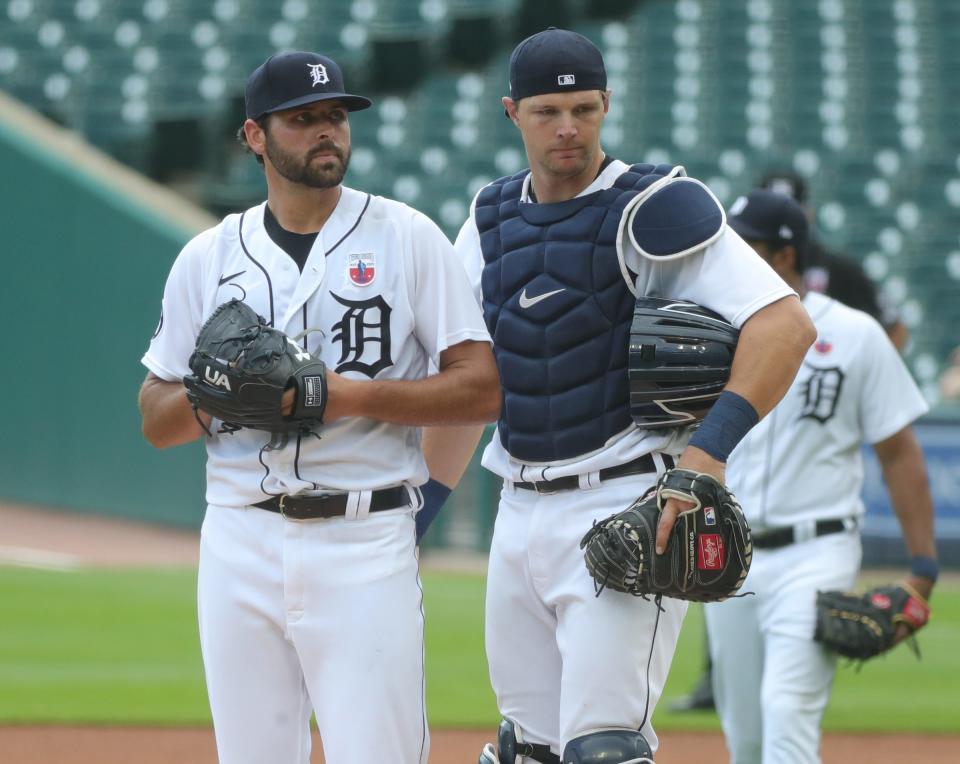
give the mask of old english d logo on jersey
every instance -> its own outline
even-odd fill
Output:
[[[804,363],[805,368],[812,370],[809,376],[802,384],[801,391],[803,398],[803,405],[799,419],[811,418],[823,423],[829,421],[835,414],[844,379],[844,373],[839,367],[815,368]]]
[[[375,275],[375,257],[373,253],[348,254],[347,259],[348,274],[351,282],[359,286],[368,286],[373,282]]]
[[[348,371],[357,371],[371,378],[394,363],[391,358],[390,315],[392,309],[380,294],[366,300],[356,301],[343,298],[331,292],[332,297],[347,308],[339,322],[333,325],[332,341],[341,343],[341,354],[335,370],[339,374]]]
[[[725,551],[723,539],[720,534],[700,534],[697,539],[698,549],[697,547],[698,561],[697,565],[699,570],[722,570],[725,562]]]

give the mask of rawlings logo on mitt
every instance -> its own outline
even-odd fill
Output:
[[[218,307],[201,329],[189,365],[193,373],[185,377],[183,382],[195,413],[199,409],[231,425],[277,433],[308,429],[321,423],[326,403],[326,373],[324,363],[312,356],[282,332],[267,325],[264,319],[240,300],[233,299]],[[297,388],[292,416],[284,417],[281,410],[283,394],[290,387]]]
[[[928,622],[930,615],[929,605],[917,592],[907,585],[891,585],[871,589],[862,595],[838,591],[821,591],[817,593],[815,639],[844,657],[864,661],[890,650],[896,643],[897,626],[902,623],[908,627],[912,648],[917,652],[914,634]]]
[[[658,483],[626,510],[596,523],[581,541],[587,568],[595,582],[598,595],[605,588],[640,596],[657,595],[702,602],[722,601],[736,593],[746,577],[752,560],[752,544],[749,526],[736,499],[721,483],[708,474],[675,468],[661,476]],[[694,502],[694,507],[680,514],[676,520],[663,555],[655,554],[656,531],[663,505],[669,497]]]

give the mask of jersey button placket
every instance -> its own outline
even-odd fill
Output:
[[[556,512],[556,497],[561,494],[543,494],[537,496],[533,503],[531,519],[529,529],[528,562],[532,583],[539,596],[543,596],[543,586],[550,582],[554,572],[551,568],[550,550],[544,546],[543,539],[548,538],[545,534],[549,529],[552,514]]]
[[[303,558],[303,549],[306,526],[309,521],[292,520],[288,518],[283,518],[283,585],[284,607],[288,623],[297,621],[303,616],[304,608],[304,588],[305,584]]]

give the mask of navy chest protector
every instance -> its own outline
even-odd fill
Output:
[[[479,193],[474,210],[485,265],[482,273],[483,315],[493,340],[504,396],[498,431],[504,448],[517,460],[539,463],[567,460],[600,449],[613,436],[633,426],[630,412],[627,361],[630,327],[636,301],[619,263],[617,244],[624,210],[639,193],[677,171],[672,166],[634,165],[612,187],[560,203],[538,204],[520,202],[526,172],[494,182]]]

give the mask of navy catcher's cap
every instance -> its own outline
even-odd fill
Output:
[[[739,197],[729,209],[727,221],[731,228],[745,240],[768,242],[778,249],[788,244],[794,245],[799,258],[803,258],[808,238],[808,222],[803,209],[799,203],[787,195],[763,189],[755,189],[745,196]]]
[[[575,32],[552,27],[524,39],[514,50],[510,58],[509,73],[510,97],[515,101],[530,96],[551,93],[591,90],[606,90],[607,77],[601,52],[590,40]]]
[[[255,120],[266,114],[300,106],[319,101],[337,99],[343,101],[348,111],[362,110],[371,106],[372,102],[366,97],[346,93],[340,68],[332,59],[316,53],[293,51],[276,54],[270,57],[250,75],[246,83],[245,96],[246,117]]]

